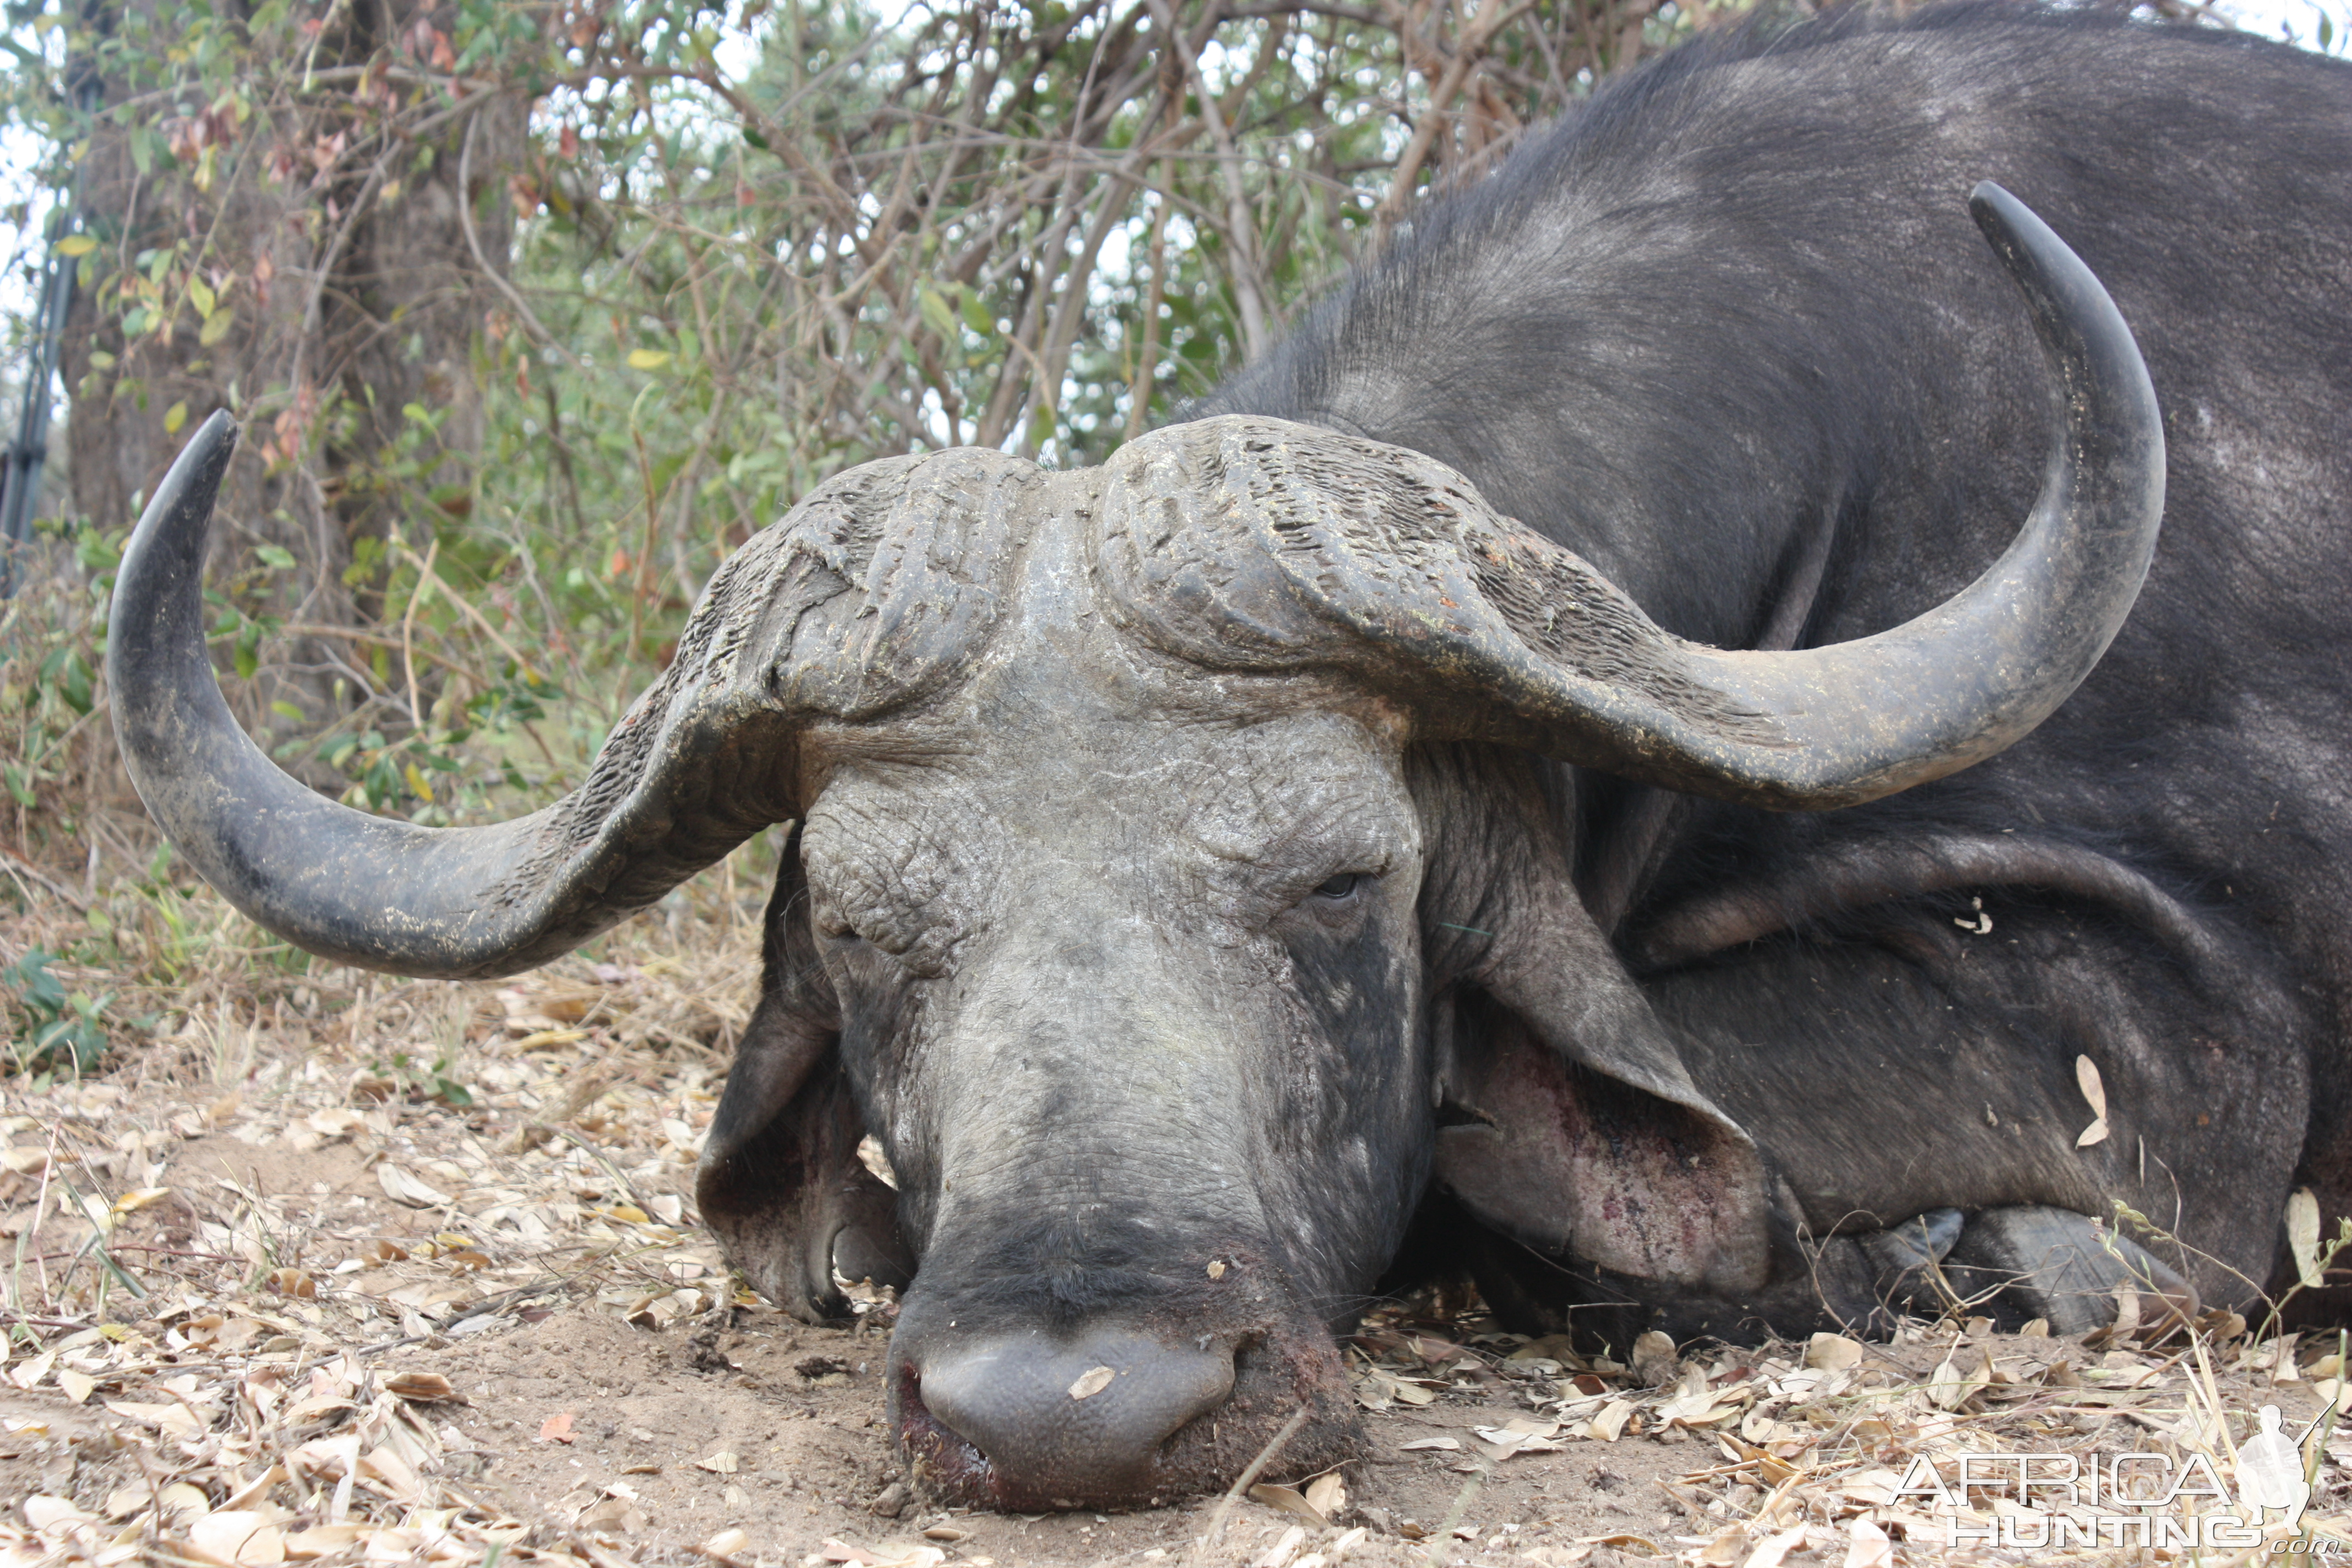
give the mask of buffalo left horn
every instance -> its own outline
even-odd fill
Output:
[[[1943,605],[1898,627],[1853,642],[1786,653],[1718,650],[1670,637],[1582,559],[1494,511],[1454,469],[1406,450],[1286,422],[1232,416],[1165,429],[1115,458],[1102,537],[1119,615],[1144,637],[1201,662],[1271,669],[1321,666],[1350,669],[1423,713],[1427,737],[1496,740],[1673,789],[1785,810],[1855,805],[1939,777],[1992,755],[2026,734],[2072,693],[2104,653],[2135,601],[2150,563],[2164,503],[2165,447],[2156,397],[2130,331],[2094,274],[2033,213],[1990,182],[1973,192],[1971,213],[2021,290],[2062,393],[2042,495],[2009,550],[1976,582]]]
[[[872,462],[827,482],[721,566],[681,635],[672,666],[614,729],[581,787],[542,810],[499,826],[438,830],[369,815],[327,799],[279,771],[239,729],[219,690],[205,647],[202,571],[209,519],[236,444],[236,425],[222,412],[207,420],[179,455],[137,526],[118,573],[106,661],[120,750],[142,798],[181,854],[238,909],[271,932],[329,959],[406,975],[463,979],[511,973],[547,961],[647,905],[767,825],[793,817],[797,735],[812,718],[856,719],[908,701],[950,678],[994,618],[1007,510],[1037,470],[992,452]]]

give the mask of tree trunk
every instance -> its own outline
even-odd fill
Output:
[[[293,40],[299,58],[253,58],[226,91],[181,79],[163,57],[187,14],[171,0],[79,0],[79,21],[102,68],[105,105],[131,104],[129,124],[100,116],[84,158],[84,216],[100,247],[84,259],[62,363],[73,403],[68,434],[74,506],[102,529],[129,524],[187,435],[215,408],[228,407],[245,426],[242,445],[216,514],[212,576],[244,608],[300,626],[353,627],[381,613],[381,543],[400,525],[422,548],[436,492],[455,513],[484,428],[471,350],[494,292],[475,258],[503,270],[514,229],[506,176],[520,161],[529,105],[521,96],[454,80],[447,36],[457,8],[414,0],[344,0],[314,34],[248,40],[256,52]],[[317,699],[341,679],[351,693],[376,690],[349,637],[300,632],[284,647],[283,681]]]

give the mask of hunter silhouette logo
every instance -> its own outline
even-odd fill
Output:
[[[2237,1474],[2242,1505],[2260,1512],[2273,1509],[2285,1510],[2285,1528],[2296,1530],[2312,1494],[2301,1451],[2302,1441],[2326,1414],[2326,1409],[2293,1439],[2281,1429],[2282,1415],[2277,1405],[2264,1405],[2259,1411],[2260,1429],[2240,1447]]]

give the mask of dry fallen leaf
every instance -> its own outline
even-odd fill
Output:
[[[1931,1374],[1925,1391],[1927,1398],[1941,1409],[1955,1409],[1990,1382],[1990,1369],[1982,1362],[1970,1373],[1963,1373],[1948,1353]]]
[[[449,1196],[398,1165],[386,1162],[376,1166],[379,1184],[386,1195],[402,1204],[418,1207],[445,1207],[452,1202]]]
[[[1811,1336],[1805,1352],[1803,1363],[1806,1367],[1824,1371],[1843,1371],[1857,1365],[1864,1357],[1864,1347],[1853,1339],[1829,1332],[1817,1332]]]
[[[129,1419],[154,1426],[176,1437],[190,1440],[201,1438],[206,1430],[205,1425],[187,1405],[179,1403],[157,1404],[109,1400],[103,1402],[106,1408]]]
[[[1283,1533],[1274,1544],[1251,1562],[1250,1568],[1285,1568],[1306,1538],[1306,1529],[1301,1526],[1293,1526]]]
[[[1747,1558],[1744,1568],[1780,1568],[1790,1552],[1803,1546],[1808,1531],[1801,1525],[1776,1532],[1758,1545],[1754,1552]]]
[[[1630,1361],[1634,1378],[1645,1386],[1658,1387],[1673,1381],[1680,1368],[1672,1337],[1654,1329],[1636,1337],[1631,1351]]]
[[[695,1467],[716,1474],[730,1475],[737,1473],[739,1468],[739,1458],[734,1452],[720,1450],[695,1462]]]
[[[580,1514],[575,1523],[583,1530],[608,1531],[616,1534],[640,1533],[646,1526],[645,1517],[627,1499],[609,1497],[593,1504]]]
[[[1107,1366],[1097,1366],[1084,1373],[1068,1387],[1068,1396],[1073,1400],[1082,1400],[1099,1393],[1109,1386],[1116,1375],[1114,1370]]]
[[[1347,1503],[1347,1494],[1344,1482],[1339,1472],[1335,1470],[1315,1478],[1303,1488],[1303,1494],[1308,1505],[1327,1519],[1333,1518],[1345,1510]]]
[[[1619,1439],[1635,1408],[1630,1400],[1617,1399],[1610,1402],[1591,1422],[1588,1434],[1596,1440],[1613,1443]]]
[[[828,1537],[814,1559],[819,1562],[864,1564],[870,1568],[936,1568],[945,1561],[945,1553],[940,1548],[892,1542],[876,1549],[860,1548]]]
[[[1893,1546],[1890,1539],[1885,1531],[1866,1517],[1856,1517],[1850,1525],[1850,1541],[1842,1568],[1894,1568]]]
[[[240,1568],[249,1564],[274,1564],[286,1561],[285,1539],[268,1515],[248,1510],[228,1510],[211,1513],[187,1525],[187,1546],[203,1560]]]
[[[2320,1251],[2321,1215],[2316,1197],[2308,1187],[2297,1189],[2288,1199],[2285,1211],[2285,1225],[2291,1249],[2302,1286],[2317,1289],[2325,1284]]]
[[[2076,1147],[2088,1147],[2103,1142],[2109,1134],[2106,1100],[2099,1069],[2088,1056],[2078,1055],[2075,1060],[2077,1082],[2082,1093],[2094,1112],[2094,1120],[2075,1140]]]
[[[1577,1538],[1577,1543],[1583,1546],[1637,1547],[1649,1556],[1663,1557],[1666,1555],[1658,1545],[1648,1538],[1631,1532],[1620,1531],[1599,1536]]]
[[[1455,1438],[1441,1436],[1419,1439],[1402,1444],[1402,1451],[1460,1451],[1461,1444]]]
[[[316,1300],[318,1287],[309,1272],[298,1268],[287,1267],[274,1270],[267,1278],[268,1286],[280,1294],[302,1300]]]
[[[27,1499],[23,1507],[28,1522],[37,1531],[49,1531],[63,1526],[96,1521],[68,1499],[41,1493]]]
[[[2095,1116],[2103,1120],[2108,1112],[2101,1073],[2095,1063],[2087,1055],[2078,1055],[2074,1063],[2078,1086]]]
[[[1903,1482],[1894,1470],[1884,1468],[1872,1468],[1845,1476],[1836,1483],[1837,1490],[1850,1500],[1866,1507],[1879,1507],[1891,1504]]]
[[[542,1424],[538,1434],[539,1441],[569,1444],[574,1440],[573,1426],[577,1413],[566,1411],[548,1417]]]
[[[1307,1521],[1318,1528],[1328,1522],[1326,1516],[1311,1505],[1299,1491],[1285,1485],[1260,1483],[1249,1489],[1248,1497],[1260,1504]]]
[[[428,1403],[454,1401],[459,1396],[446,1377],[437,1373],[418,1372],[407,1372],[395,1374],[386,1379],[383,1385],[387,1391],[411,1402]]]
[[[289,1558],[307,1560],[328,1555],[357,1544],[364,1536],[378,1533],[362,1525],[346,1523],[318,1526],[288,1533],[284,1539],[285,1551]]]
[[[1730,1568],[1740,1562],[1746,1551],[1747,1528],[1736,1523],[1721,1528],[1695,1552],[1695,1561],[1702,1568]]]
[[[1213,1280],[1221,1279],[1226,1271],[1226,1266],[1222,1260],[1212,1259],[1206,1267],[1207,1277]]]
[[[111,1206],[112,1212],[116,1216],[125,1215],[147,1208],[171,1196],[175,1189],[164,1185],[132,1189],[124,1193],[115,1200]]]

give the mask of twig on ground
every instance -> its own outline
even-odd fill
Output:
[[[583,1112],[613,1084],[614,1074],[590,1072],[576,1082],[557,1109],[530,1118],[509,1136],[504,1152],[510,1154],[522,1154],[554,1134],[561,1123],[567,1122]]]
[[[1427,1561],[1435,1568],[1443,1568],[1445,1543],[1488,1478],[1489,1470],[1481,1467],[1461,1488],[1443,1521],[1432,1538],[1433,1543],[1426,1554]]]
[[[557,1127],[553,1131],[578,1147],[594,1162],[618,1187],[625,1197],[641,1211],[647,1212],[645,1204],[629,1180],[602,1150],[588,1139],[567,1127]]]
[[[1262,1449],[1224,1494],[1212,1518],[1209,1527],[1193,1553],[1192,1563],[1197,1567],[1215,1543],[1235,1501],[1244,1495],[1276,1455],[1306,1421],[1308,1413],[1303,1408],[1292,1415]]]

